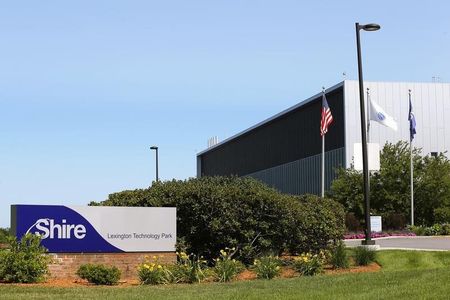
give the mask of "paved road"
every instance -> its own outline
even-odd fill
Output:
[[[381,249],[393,249],[397,248],[402,249],[412,249],[435,250],[446,250],[450,251],[450,236],[440,236],[438,237],[403,237],[387,238],[375,239],[377,245],[380,245]],[[361,245],[361,240],[346,240],[345,243],[348,247],[353,247]]]

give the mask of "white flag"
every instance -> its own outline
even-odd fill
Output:
[[[398,129],[397,122],[390,116],[376,103],[370,99],[370,120],[373,120],[378,122],[383,125],[392,129],[395,131]]]

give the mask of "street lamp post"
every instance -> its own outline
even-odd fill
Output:
[[[366,125],[365,110],[364,99],[363,80],[362,63],[361,56],[360,33],[361,28],[366,31],[375,31],[380,29],[380,25],[376,24],[371,24],[361,25],[355,22],[356,32],[358,62],[359,92],[360,94],[360,105],[361,127],[362,144],[363,166],[364,191],[365,211],[365,240],[361,241],[363,245],[373,245],[376,243],[371,238],[370,213],[370,199],[369,178],[368,161],[367,144]]]
[[[151,150],[155,150],[156,154],[156,181],[159,181],[158,172],[158,147],[156,146],[151,146],[150,148]]]

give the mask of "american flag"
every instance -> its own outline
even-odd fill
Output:
[[[325,95],[325,93],[323,93],[322,102],[321,121],[320,128],[320,132],[321,136],[323,136],[327,133],[328,129],[328,126],[332,123],[333,119],[330,108],[329,108]]]

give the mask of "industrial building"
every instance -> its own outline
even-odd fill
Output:
[[[254,177],[283,192],[291,194],[320,193],[321,138],[320,133],[321,105],[322,94],[321,92],[221,142],[216,144],[197,154],[197,176],[233,175]],[[450,150],[450,122],[446,121],[450,115],[450,84],[437,82],[425,83],[391,82],[364,82],[364,90],[369,87],[371,99],[378,104],[397,121],[398,127],[396,131],[372,121],[370,131],[370,142],[379,143],[381,147],[387,142],[409,141],[409,124],[408,119],[409,105],[408,90],[411,89],[413,107],[417,124],[414,146],[422,149],[423,154],[431,154]],[[353,144],[361,142],[359,92],[358,81],[346,80],[325,90],[327,100],[334,119],[326,135],[325,173],[325,186],[327,190],[335,176],[335,170],[339,167],[350,167],[353,161]]]

